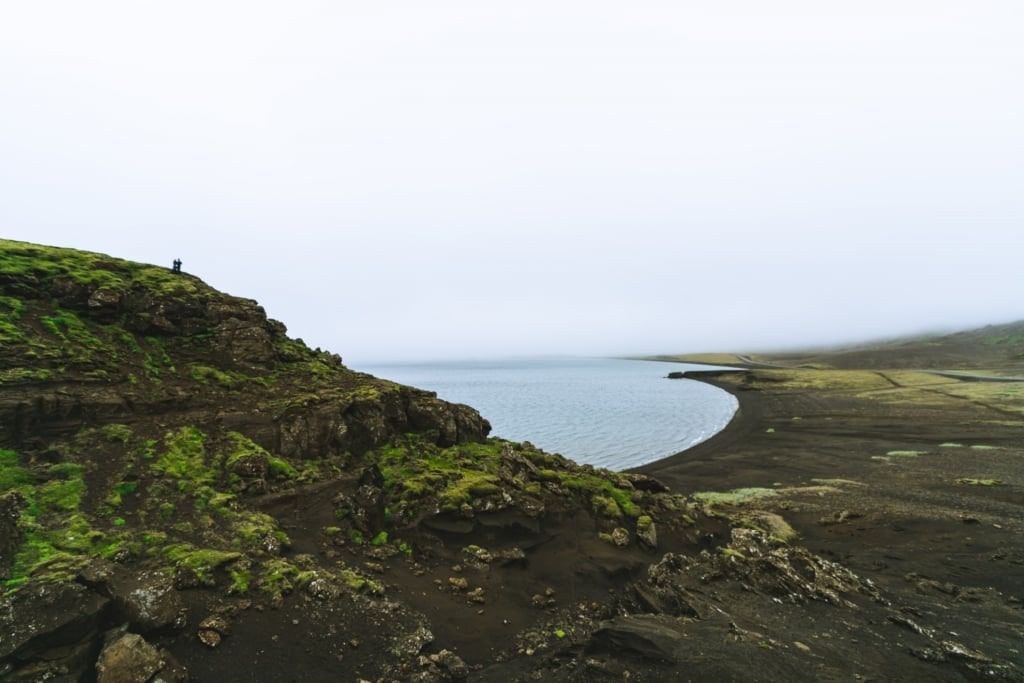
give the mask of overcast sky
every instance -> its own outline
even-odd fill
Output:
[[[350,367],[377,361],[563,353],[587,355],[761,349],[847,341],[1024,318],[1024,4],[1017,0],[814,0],[450,2],[30,1],[0,4],[0,236],[85,249],[167,266],[174,260],[218,289],[257,300],[295,336],[341,354]]]

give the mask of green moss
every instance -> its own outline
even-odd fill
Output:
[[[138,487],[138,483],[133,481],[122,481],[114,486],[110,494],[105,501],[108,506],[116,508],[122,504],[124,496],[130,495],[136,491]]]
[[[164,448],[163,452],[152,466],[153,470],[181,480],[192,482],[211,483],[215,478],[215,472],[208,466],[205,445],[206,436],[198,429],[191,427],[183,427],[165,435],[163,443]]]
[[[447,486],[440,492],[438,497],[442,504],[442,508],[446,510],[457,510],[464,504],[470,503],[474,499],[500,493],[501,489],[499,484],[500,480],[496,475],[483,472],[467,471],[449,481]]]
[[[615,517],[614,508],[606,501],[611,500],[621,510],[621,514],[634,518],[641,514],[641,510],[632,500],[632,491],[617,486],[608,476],[603,476],[573,470],[556,472],[559,482],[568,489],[588,495],[595,510],[605,509],[607,516]]]
[[[283,545],[290,545],[290,540],[286,533],[280,530],[275,519],[269,515],[259,512],[248,510],[243,512],[236,513],[229,511],[224,512],[229,521],[230,533],[231,537],[237,541],[239,547],[257,551],[261,550],[265,539],[272,538]]]
[[[384,590],[382,585],[349,568],[344,568],[338,572],[338,578],[353,592],[365,591],[375,595],[383,594]]]
[[[145,531],[141,536],[142,542],[148,545],[160,546],[166,543],[167,539],[167,534],[160,531]]]
[[[18,454],[14,450],[0,449],[0,494],[15,490],[22,492],[30,491],[35,481],[35,477],[30,470],[20,465]]]
[[[259,582],[261,590],[273,598],[279,598],[290,592],[295,588],[301,570],[283,559],[271,559],[263,563],[263,572]]]
[[[107,440],[114,442],[119,442],[126,445],[132,437],[132,429],[124,424],[105,424],[100,430]]]
[[[299,477],[299,471],[285,460],[273,455],[247,437],[237,432],[231,432],[227,433],[228,441],[228,450],[225,457],[225,465],[229,468],[241,459],[255,455],[259,455],[267,459],[269,473],[274,477],[281,479],[295,479]]]
[[[228,593],[239,595],[243,595],[249,592],[252,579],[251,570],[238,568],[240,569],[232,569],[230,572],[232,583]]]
[[[69,512],[77,510],[85,490],[85,482],[80,478],[50,481],[37,487],[35,498],[41,512],[46,513],[58,513]]]
[[[192,364],[190,367],[190,377],[194,380],[205,385],[214,384],[229,389],[233,388],[237,381],[229,374],[216,368],[198,364]]]
[[[956,484],[987,487],[1000,486],[1004,485],[1004,481],[999,479],[989,479],[967,478],[961,478],[956,480]]]
[[[268,461],[268,470],[271,475],[277,478],[284,479],[296,479],[299,475],[298,471],[290,464],[286,461],[277,457],[271,456]]]
[[[797,532],[779,515],[771,512],[754,510],[742,516],[729,518],[733,524],[741,527],[761,531],[771,539],[778,543],[787,543],[797,537]]]
[[[26,309],[25,305],[20,299],[7,296],[0,296],[0,314],[11,320],[19,320],[25,313]]]
[[[12,570],[13,578],[31,577],[45,577],[62,580],[70,580],[79,569],[106,544],[105,534],[94,529],[82,515],[76,513],[61,518],[60,522],[49,528],[42,527],[27,519],[23,525],[26,539],[16,552]]]
[[[174,563],[176,567],[188,569],[203,583],[211,585],[214,581],[214,572],[220,567],[241,557],[241,552],[231,552],[208,548],[198,548],[186,543],[167,545],[163,551],[165,557]]]
[[[376,546],[381,546],[386,544],[388,540],[388,533],[385,531],[381,531],[370,541],[371,545]]]
[[[619,505],[612,498],[601,495],[596,495],[591,498],[592,507],[597,514],[613,519],[618,519],[622,517],[623,513]]]
[[[755,487],[749,488],[742,488],[724,492],[699,492],[691,495],[694,499],[713,506],[722,504],[727,505],[738,505],[759,498],[777,495],[777,492],[771,489]]]
[[[745,556],[739,551],[735,550],[735,549],[723,546],[719,548],[720,554],[726,557],[731,558],[735,558],[741,560],[746,560]]]

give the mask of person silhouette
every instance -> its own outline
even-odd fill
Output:
[[[173,267],[172,271],[175,273],[179,273],[181,272],[181,268],[182,262],[180,259],[175,259],[173,262]]]

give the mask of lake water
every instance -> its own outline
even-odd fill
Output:
[[[737,400],[727,392],[696,381],[665,379],[669,372],[698,368],[687,364],[610,359],[567,359],[377,364],[355,369],[386,379],[436,392],[440,398],[474,407],[492,424],[492,435],[515,441],[528,441],[545,451],[561,454],[576,461],[617,470],[632,468],[682,451],[718,433],[730,421],[737,407]]]

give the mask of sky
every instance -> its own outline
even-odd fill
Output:
[[[562,354],[587,356],[801,348],[1024,319],[1024,5],[1018,0],[724,0],[720,2],[567,0],[326,2],[40,0],[0,3],[0,237],[84,249],[169,267],[173,259],[217,289],[256,300],[306,343],[340,353],[350,367],[386,361]]]

